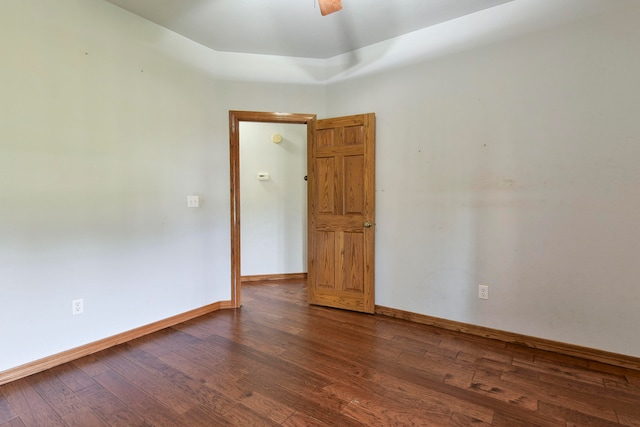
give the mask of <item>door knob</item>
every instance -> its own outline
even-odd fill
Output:
[[[364,221],[363,226],[363,227],[368,228],[372,227],[373,224],[369,221]]]

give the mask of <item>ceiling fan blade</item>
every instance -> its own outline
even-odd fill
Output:
[[[320,9],[322,16],[326,16],[327,15],[338,11],[342,9],[342,5],[341,0],[318,0]]]

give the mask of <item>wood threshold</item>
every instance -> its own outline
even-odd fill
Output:
[[[8,383],[43,371],[126,342],[204,315],[213,312],[224,309],[234,308],[232,301],[220,301],[146,325],[90,343],[10,369],[0,373],[0,385]]]
[[[307,273],[288,273],[286,274],[258,275],[241,276],[241,282],[252,282],[275,281],[298,280],[307,280]]]
[[[487,338],[535,349],[543,350],[565,355],[577,357],[606,364],[640,371],[640,358],[556,341],[540,338],[459,322],[376,305],[375,313],[386,316],[410,321],[449,330]]]

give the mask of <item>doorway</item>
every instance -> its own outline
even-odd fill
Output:
[[[307,143],[306,126],[297,124],[240,122],[240,172],[241,224],[241,279],[243,283],[306,278],[307,266],[307,181],[303,180],[307,173]]]
[[[231,203],[231,306],[237,308],[241,306],[241,229],[240,166],[240,122],[300,124],[306,125],[307,141],[307,147],[311,146],[314,137],[316,114],[300,114],[263,112],[229,111],[230,139],[230,169]]]

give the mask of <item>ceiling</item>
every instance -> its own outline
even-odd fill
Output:
[[[343,10],[330,15],[322,17],[316,0],[105,0],[133,13],[206,46],[218,51],[326,59],[405,34],[474,13],[513,0],[343,0]]]

